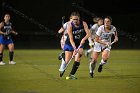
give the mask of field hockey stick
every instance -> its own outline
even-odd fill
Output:
[[[112,46],[115,42],[113,40],[113,43],[112,41],[110,45],[106,45],[102,50],[104,50],[110,46]]]
[[[115,43],[114,41],[110,43],[112,44],[111,45]]]
[[[65,18],[65,16],[62,16],[61,25],[62,25],[61,28],[63,28],[64,31]],[[60,30],[58,33],[61,34],[62,32],[62,36],[64,34],[63,31]]]
[[[63,16],[62,19],[62,28],[65,22],[65,16]]]
[[[62,27],[64,30],[64,26],[63,28],[65,21],[65,16],[63,16],[62,19]],[[64,40],[64,31],[62,35],[63,37],[63,42]]]

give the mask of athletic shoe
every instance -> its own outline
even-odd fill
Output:
[[[9,64],[13,64],[13,65],[17,63],[13,61],[9,61]]]
[[[87,58],[89,54],[87,50],[85,51],[85,55]]]
[[[102,68],[104,68],[102,66],[104,65],[99,65],[98,70],[98,72],[102,72]]]
[[[60,71],[60,77],[62,77],[65,71],[64,69],[64,71]]]
[[[73,80],[78,79],[73,75],[69,75],[69,79]]]
[[[1,60],[0,65],[4,65],[6,64],[2,61]]]
[[[94,73],[90,73],[90,78],[93,78]]]

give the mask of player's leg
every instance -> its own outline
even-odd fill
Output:
[[[61,64],[59,70],[59,71],[63,71],[64,69],[65,60],[62,58],[61,60]]]
[[[98,57],[101,51],[101,45],[99,43],[95,43],[93,50],[92,56],[92,60],[89,65],[90,75],[91,78],[93,78],[94,70],[95,69]]]
[[[65,51],[65,61],[62,62],[59,70],[60,72],[60,77],[62,77],[64,73],[68,63],[72,56],[73,52],[74,51]]]
[[[64,46],[65,56],[65,63],[61,64],[63,69],[62,70],[61,72],[60,70],[60,77],[62,77],[69,63],[71,62],[73,53],[74,50],[72,46],[70,45],[65,44]]]
[[[103,66],[105,64],[106,64],[108,59],[110,55],[110,50],[109,49],[105,49],[102,53],[102,58],[98,68],[98,72],[102,72]]]
[[[5,63],[3,61],[3,55],[4,45],[2,44],[0,44],[0,65],[5,65]]]
[[[91,53],[93,50],[93,48],[91,48],[85,51],[85,56],[88,57],[89,53]]]
[[[77,71],[78,67],[79,69],[81,59],[83,52],[83,48],[80,48],[78,52],[75,57],[75,60],[70,73],[69,75],[70,79],[78,79],[74,76]]]
[[[60,43],[61,45],[61,46],[62,51],[64,47],[65,42],[63,38],[63,37],[62,35]],[[65,52],[63,51],[61,53],[59,53],[58,58],[58,60],[61,60],[63,58],[62,54],[63,56]]]
[[[8,44],[9,54],[9,64],[15,64],[17,63],[13,61],[14,55],[14,45],[15,44],[12,43]]]
[[[96,52],[94,50],[91,56],[92,58],[90,61],[89,67],[90,73],[90,77],[93,78],[94,70],[96,66],[98,55],[99,57],[100,52]]]
[[[71,51],[65,51],[65,58],[64,59],[62,58],[61,66],[60,67],[59,71],[63,72],[65,69],[65,68],[71,57],[73,52]]]
[[[65,63],[66,65],[65,60],[65,51],[63,51],[59,54],[58,59],[61,60],[61,63],[59,71],[63,72],[65,67]],[[62,50],[64,48],[64,44],[63,46],[61,45]],[[62,44],[62,43],[61,42],[61,44]]]
[[[61,51],[58,56],[58,60],[62,60],[62,57],[64,59],[65,52],[63,51]]]
[[[88,38],[89,43],[89,47],[91,47],[86,51],[85,52],[85,56],[88,57],[89,53],[91,53],[93,50],[94,43],[92,39],[90,38]]]

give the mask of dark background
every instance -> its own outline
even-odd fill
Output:
[[[140,34],[139,29],[140,5],[139,1],[127,1],[122,2],[122,0],[111,1],[103,0],[105,1],[99,0],[98,1],[92,0],[49,0],[51,1],[45,0],[2,0],[0,3],[1,3],[0,14],[0,19],[2,22],[4,13],[10,13],[11,17],[11,21],[13,25],[14,30],[18,32],[20,34],[18,36],[14,36],[15,48],[20,49],[52,49],[57,48],[55,49],[60,49],[60,39],[61,35],[58,35],[57,32],[61,26],[62,22],[62,17],[65,16],[65,21],[68,21],[69,16],[72,11],[79,11],[81,15],[81,19],[86,21],[88,25],[93,24],[93,20],[92,22],[93,17],[98,16],[103,17],[107,16],[111,16],[113,20],[113,25],[117,28],[119,35],[119,42],[113,45],[114,50],[115,49],[140,49],[140,42],[139,44]],[[86,48],[88,48],[88,42],[86,42]]]

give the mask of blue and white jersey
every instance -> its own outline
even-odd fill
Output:
[[[4,21],[4,27],[3,25],[2,31],[8,34],[9,35],[5,36],[5,39],[11,39],[11,33],[10,35],[12,28],[12,23],[8,22],[10,23],[5,23]]]
[[[86,34],[84,30],[83,21],[80,21],[80,23],[79,27],[76,27],[74,23],[72,22],[71,21],[72,29],[73,39],[75,43],[76,47],[78,47],[79,46],[81,41],[85,36]],[[68,36],[65,43],[69,45],[71,45],[70,41],[69,36]]]
[[[4,23],[4,25],[1,30],[3,32],[7,33],[9,35],[4,35],[0,34],[0,44],[9,45],[7,44],[13,43],[13,41],[11,37],[12,23],[9,22],[9,23],[2,22]]]
[[[110,31],[108,32],[105,31],[105,29],[104,25],[103,25],[99,27],[96,33],[96,35],[98,35],[102,41],[107,42],[111,42],[111,38],[113,34],[115,34],[116,29],[117,28],[112,25],[111,26]]]

